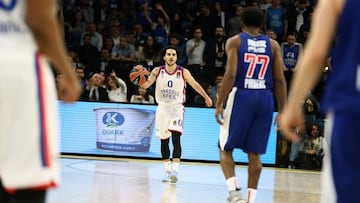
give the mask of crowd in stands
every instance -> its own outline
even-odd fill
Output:
[[[313,11],[316,5],[316,0],[171,0],[61,0],[61,6],[64,20],[64,34],[66,46],[74,68],[84,89],[81,100],[86,101],[124,102],[155,104],[153,89],[145,90],[131,83],[129,79],[129,72],[133,66],[140,64],[150,70],[157,66],[162,65],[161,49],[167,45],[177,46],[181,53],[176,63],[187,68],[208,93],[215,106],[217,97],[217,90],[220,86],[226,63],[225,45],[227,38],[241,32],[241,19],[240,15],[244,7],[253,6],[262,9],[266,16],[266,22],[262,32],[278,42],[281,46],[284,62],[284,74],[289,87],[293,74],[296,70],[295,65],[304,48],[311,26],[311,20]],[[300,166],[297,161],[312,148],[311,142],[321,143],[318,141],[312,141],[314,124],[318,127],[318,137],[322,137],[323,122],[319,104],[323,90],[326,86],[326,78],[332,66],[327,63],[324,67],[324,78],[315,90],[309,94],[309,98],[304,100],[305,112],[310,109],[317,112],[314,118],[309,115],[308,131],[304,133],[304,142],[292,146],[284,140],[279,139],[279,160],[283,160],[282,164],[292,168]],[[203,100],[190,86],[187,90],[187,100],[185,105],[206,107]]]

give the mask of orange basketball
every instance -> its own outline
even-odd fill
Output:
[[[146,68],[141,65],[135,65],[130,72],[129,76],[130,80],[133,84],[138,85],[144,84],[147,80],[150,74],[150,73]]]

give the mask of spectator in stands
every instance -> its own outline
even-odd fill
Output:
[[[226,36],[229,37],[234,36],[232,35],[238,34],[241,30],[241,13],[243,9],[243,6],[239,5],[235,7],[235,16],[232,17],[227,21],[226,26]]]
[[[70,34],[70,30],[71,28],[69,23],[65,22],[64,25],[64,39],[65,45],[67,48],[74,47],[79,47],[80,43],[80,40],[81,32],[79,36],[75,36],[75,34],[71,33]]]
[[[98,73],[99,73],[101,77],[100,78],[100,86],[106,89],[107,88],[108,76],[105,72],[100,70]]]
[[[106,48],[107,49],[111,52],[114,47],[114,40],[113,42],[112,38],[106,38],[104,42],[104,44],[102,48]]]
[[[133,45],[135,48],[135,61],[138,63],[140,60],[140,54],[142,51],[143,47],[141,46],[137,46],[136,43],[136,38],[134,34],[130,33],[128,35],[128,40],[129,44]]]
[[[154,18],[155,15],[153,10],[154,0],[139,0],[135,2],[137,3],[136,4],[135,6],[137,9],[136,15],[137,14],[136,18],[136,22],[142,25],[144,31],[146,32],[150,32],[151,28],[149,23],[145,15],[145,11],[147,11],[151,19],[155,19]]]
[[[186,53],[188,60],[187,59],[188,70],[189,70],[196,81],[200,81],[198,83],[207,82],[207,79],[205,73],[204,66],[205,68],[205,62],[203,57],[206,43],[202,38],[202,29],[199,27],[195,27],[194,30],[193,35],[194,37],[186,42]],[[192,102],[196,93],[194,89],[190,87],[187,90],[187,102]]]
[[[73,17],[74,13],[75,10],[76,12],[75,5],[76,2],[72,0],[62,0],[63,8],[64,21],[66,22],[70,22]]]
[[[111,55],[111,62],[110,67],[109,65],[110,70],[113,70],[117,73],[115,74],[119,76],[126,82],[128,89],[128,97],[131,92],[133,92],[135,87],[134,86],[131,82],[128,76],[133,65],[136,61],[136,52],[135,47],[131,44],[129,43],[127,35],[123,34],[120,38],[120,43],[113,48]]]
[[[84,18],[86,22],[94,22],[94,10],[90,4],[90,0],[80,0],[79,5],[76,9],[77,10],[81,11],[83,14]]]
[[[266,16],[266,29],[271,29],[275,32],[277,36],[277,40],[280,44],[284,41],[286,40],[286,36],[288,29],[288,23],[286,9],[281,5],[280,0],[272,0],[272,6],[267,9]]]
[[[211,85],[216,85],[213,83],[218,75],[223,75],[225,71],[226,59],[227,59],[225,51],[225,47],[226,39],[224,29],[221,25],[215,27],[215,37],[210,39],[208,43],[206,43],[204,54],[205,64],[206,62],[206,68],[205,68],[208,81],[210,81]]]
[[[169,13],[170,21],[170,33],[177,33],[182,35],[185,34],[186,31],[184,29],[184,22],[183,15],[180,13],[183,11],[176,9],[173,13]]]
[[[193,24],[193,22],[195,18],[198,14],[200,6],[199,1],[197,0],[190,0],[186,2],[185,17],[183,24],[184,22],[184,28],[187,29],[187,32],[192,32],[190,31]]]
[[[80,82],[82,87],[85,88],[87,86],[87,82],[85,78],[85,67],[81,66],[77,66],[75,71],[76,71],[77,78],[78,78]]]
[[[108,95],[110,101],[113,102],[127,102],[127,86],[125,82],[123,80],[116,76],[116,75],[115,71],[112,71],[108,77],[107,83]]]
[[[73,69],[74,69],[75,71],[76,67],[80,66],[84,66],[80,61],[78,53],[78,50],[72,47],[69,47],[68,50],[68,55],[72,64]]]
[[[119,44],[120,42],[120,31],[118,26],[112,26],[111,29],[110,37],[114,43],[114,46]]]
[[[87,73],[98,71],[98,70],[100,63],[100,54],[97,48],[91,44],[91,35],[89,34],[84,34],[83,37],[83,45],[80,46],[78,52],[79,59],[81,63],[85,65]]]
[[[281,51],[285,67],[284,73],[287,84],[287,87],[290,87],[293,74],[296,71],[295,68],[297,61],[303,50],[303,45],[297,42],[296,37],[297,39],[296,33],[291,33],[287,35],[287,41],[282,43],[281,46]]]
[[[70,37],[75,39],[71,40],[73,44],[70,44],[74,47],[78,47],[80,46],[81,38],[82,33],[86,32],[87,26],[85,19],[84,21],[83,13],[80,11],[78,10],[74,12],[73,17],[68,24],[68,22],[64,23],[68,25],[68,30],[67,34],[69,35],[73,35]],[[69,36],[66,37],[70,38]]]
[[[309,21],[304,23],[300,28],[299,33],[298,41],[304,45],[305,45],[308,38],[311,27],[312,13],[311,13],[309,17]]]
[[[148,33],[145,33],[143,29],[143,26],[141,24],[137,23],[133,26],[133,28],[132,35],[133,33],[136,39],[135,47],[136,46],[144,46],[146,39],[146,35],[147,37]]]
[[[120,24],[124,27],[124,31],[128,33],[132,28],[132,27],[136,21],[136,9],[135,9],[133,4],[128,1],[121,1],[119,13],[120,13]]]
[[[104,45],[104,40],[109,37],[108,29],[107,28],[104,22],[96,22],[97,24],[97,32],[102,36],[103,42],[103,47]]]
[[[277,36],[275,32],[271,29],[267,29],[266,31],[266,35],[270,37],[272,39],[277,41]]]
[[[261,0],[259,1],[260,7],[260,9],[264,11],[266,13],[267,10],[270,6],[271,8],[272,2],[272,0]]]
[[[228,16],[226,12],[224,10],[222,2],[218,0],[216,0],[214,3],[214,9],[215,13],[214,13],[216,20],[216,27],[220,26],[224,28],[225,29],[226,24]]]
[[[210,96],[215,95],[217,95],[217,89],[218,91],[217,85],[221,83],[223,78],[223,75],[217,75],[213,83],[215,84],[213,85],[211,91]]]
[[[203,33],[201,28],[202,27],[198,26],[194,28],[193,37],[194,35],[194,37],[186,42],[186,54],[188,58],[188,62],[187,63],[189,70],[196,80],[200,82],[204,82],[205,78],[203,70],[205,63],[203,56],[204,56],[204,52],[206,43],[202,38]]]
[[[155,104],[155,101],[153,96],[149,94],[149,92],[145,89],[139,86],[138,88],[138,92],[137,93],[132,95],[131,98],[130,103],[134,103],[149,104]]]
[[[310,16],[313,11],[313,10],[310,6],[306,6],[308,5],[308,0],[298,0],[296,4],[291,7],[290,7],[288,15],[289,23],[289,29],[287,29],[291,32],[299,32],[302,25],[304,24],[308,24],[310,20]]]
[[[60,88],[64,82],[64,78],[63,74],[57,73],[55,73],[55,80],[57,95],[57,99],[59,100],[61,96],[60,97],[61,93]]]
[[[95,47],[96,47],[99,53],[103,45],[103,39],[101,34],[97,32],[97,28],[95,23],[93,22],[88,22],[87,25],[87,31],[82,34],[82,38],[81,45],[83,45],[84,44],[83,37],[86,33],[87,34],[91,37],[91,44]]]
[[[216,17],[215,15],[212,11],[209,3],[202,3],[200,6],[200,13],[199,15],[195,17],[194,21],[192,22],[193,28],[197,27],[201,27],[202,33],[203,33],[202,38],[206,41],[207,41],[213,37],[214,37],[214,32],[216,24]]]
[[[88,81],[87,86],[84,90],[80,98],[81,100],[90,101],[109,101],[107,90],[101,86],[101,75],[98,73],[90,73]]]
[[[110,50],[106,48],[102,48],[100,54],[101,55],[100,62],[100,71],[102,71],[106,73],[106,74],[110,74],[110,71],[108,67],[111,59],[111,55]]]
[[[183,38],[180,34],[176,33],[170,33],[169,36],[169,45],[170,45],[174,46],[178,48],[180,54],[178,55],[178,59],[177,64],[184,66],[187,64],[186,47],[185,43],[183,42]]]
[[[304,100],[303,110],[305,114],[305,126],[309,126],[316,122],[317,121],[317,117],[320,113],[320,104],[313,94],[309,93],[309,95]],[[295,162],[298,156],[299,149],[300,145],[300,143],[296,142],[292,142],[289,157],[289,168],[293,168],[297,167]]]
[[[109,15],[107,16],[106,23],[107,27],[111,28],[112,26],[116,26],[120,24],[120,15],[118,9],[114,8],[111,8]],[[118,28],[120,32],[123,32],[124,31],[124,27],[120,26]]]
[[[123,63],[131,63],[135,61],[135,47],[128,42],[128,36],[126,35],[121,35],[120,38],[120,42],[117,46],[116,44],[112,50],[111,57],[112,61],[113,60]]]
[[[307,133],[301,142],[299,148],[299,154],[297,160],[300,169],[307,169],[320,170],[322,165],[322,162],[324,154],[324,141],[325,143],[323,136],[321,136],[321,130],[320,126],[316,123],[314,123],[308,126],[308,128]]]
[[[140,63],[142,64],[150,70],[151,70],[156,66],[160,65],[162,63],[160,59],[160,54],[161,48],[156,41],[154,36],[152,35],[148,35],[147,38],[146,42],[140,53]]]
[[[128,35],[128,39],[129,43],[133,45],[135,48],[140,47],[136,45],[136,38],[134,34],[133,33],[129,33]]]
[[[94,5],[94,22],[105,22],[108,14],[110,13],[110,7],[108,1],[109,0],[96,0],[98,1],[93,1]]]
[[[158,44],[162,47],[166,46],[168,42],[168,35],[170,31],[170,20],[168,15],[160,3],[156,3],[155,6],[156,10],[161,12],[156,16],[156,22],[154,22],[151,18],[147,9],[144,10],[144,13],[147,20],[150,25],[151,30],[156,40],[157,44]]]

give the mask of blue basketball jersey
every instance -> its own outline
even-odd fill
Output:
[[[285,9],[281,7],[279,8],[268,7],[266,14],[267,23],[267,27],[273,30],[277,35],[281,35],[284,34],[284,29],[285,23],[284,25],[284,20],[286,17]]]
[[[268,36],[264,35],[252,36],[246,33],[241,33],[240,35],[241,43],[238,54],[238,67],[236,79],[234,85],[236,87],[239,89],[273,89],[273,78],[272,71],[273,57],[270,40]]]
[[[329,78],[326,91],[322,103],[323,109],[329,112],[327,116],[327,124],[326,137],[330,139],[330,153],[331,161],[324,159],[324,169],[330,168],[325,170],[324,177],[333,177],[330,181],[323,179],[323,185],[327,186],[329,181],[331,185],[325,189],[324,194],[330,194],[330,197],[335,198],[337,203],[359,202],[360,194],[358,191],[360,180],[359,172],[360,168],[360,157],[357,156],[360,139],[359,133],[360,129],[360,110],[359,106],[360,102],[360,28],[360,24],[357,22],[360,17],[360,0],[346,0],[340,17],[338,23],[336,41],[334,48],[332,66],[332,72]],[[330,192],[335,190],[330,186],[334,186],[336,193],[335,195]]]
[[[295,68],[295,66],[298,60],[302,47],[303,46],[299,43],[295,43],[295,45],[291,47],[287,42],[285,43],[283,43],[282,48],[283,48],[282,50],[283,54],[284,64],[286,68],[291,69]]]
[[[360,104],[360,29],[360,25],[357,20],[360,19],[360,1],[356,0],[347,0],[345,2],[344,9],[338,23],[338,32],[336,38],[336,43],[334,48],[333,65],[333,69],[328,81],[327,91],[325,93],[322,106],[325,111],[331,109],[337,112],[342,112],[360,114],[360,108],[353,108]]]
[[[269,136],[274,108],[274,100],[271,90],[273,86],[272,65],[273,67],[273,57],[271,45],[269,37],[264,35],[260,35],[255,37],[244,32],[239,35],[241,42],[238,53],[238,65],[237,74],[234,85],[227,99],[226,108],[224,114],[224,123],[220,126],[219,145],[222,150],[230,150],[236,148],[242,149],[244,152],[265,153]]]

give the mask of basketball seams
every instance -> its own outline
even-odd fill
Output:
[[[142,84],[146,82],[150,74],[150,73],[146,68],[141,65],[135,65],[130,72],[129,77],[130,81],[134,84],[137,85]]]

